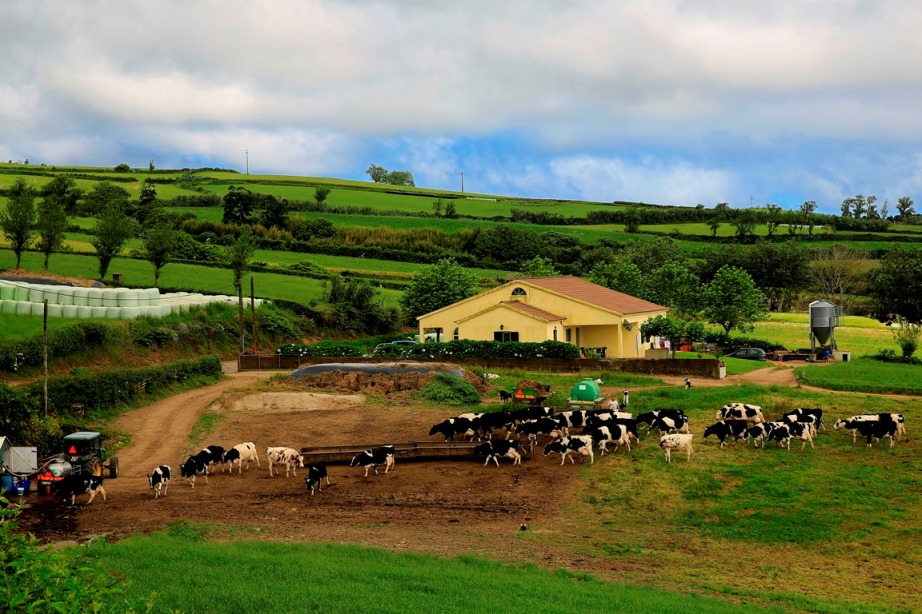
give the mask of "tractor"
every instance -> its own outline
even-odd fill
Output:
[[[118,457],[108,457],[99,432],[89,431],[80,431],[68,435],[63,438],[64,452],[56,455],[47,460],[40,471],[38,477],[38,487],[40,492],[50,493],[52,485],[62,480],[66,475],[78,475],[85,472],[102,477],[104,469],[108,469],[109,477],[113,479],[118,476]]]

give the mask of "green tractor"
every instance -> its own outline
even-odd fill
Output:
[[[62,480],[68,475],[76,475],[86,473],[102,477],[104,470],[108,470],[108,477],[113,479],[118,477],[118,457],[108,457],[100,433],[92,431],[80,431],[68,435],[63,438],[64,452],[47,460],[40,471],[38,477],[38,486],[41,491],[49,492],[53,484]]]

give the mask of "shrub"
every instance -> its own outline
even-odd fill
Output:
[[[288,343],[282,345],[277,348],[276,352],[282,354],[308,356],[361,356],[366,353],[367,345],[363,342],[335,341],[322,341],[317,343],[311,344]]]
[[[889,349],[884,349],[875,354],[866,357],[880,362],[891,363],[896,363],[918,365],[922,365],[922,359],[917,357],[909,356],[909,357],[898,355],[895,350]]]
[[[461,340],[454,340],[449,342],[439,343],[429,342],[417,345],[401,345],[382,348],[381,355],[407,357],[424,357],[454,359],[466,358],[475,359],[490,359],[515,358],[528,359],[541,358],[564,359],[576,359],[580,358],[578,348],[571,344],[553,341],[535,342],[508,342]]]
[[[704,335],[703,340],[708,343],[713,343],[725,347],[739,347],[743,346],[760,348],[768,352],[789,349],[774,342],[762,339],[741,336],[735,337],[730,337],[721,332],[710,332]]]
[[[273,305],[268,303],[262,305],[257,311],[257,318],[260,330],[274,338],[291,338],[296,339],[300,337],[300,332],[298,328],[288,315]]]
[[[473,385],[462,379],[452,375],[443,373],[437,375],[422,388],[423,398],[437,403],[449,405],[472,405],[479,404],[481,400],[480,395]]]
[[[920,334],[922,334],[922,329],[919,325],[913,324],[902,318],[899,318],[899,326],[893,327],[892,332],[894,339],[901,349],[903,358],[907,359],[912,357],[918,347],[919,343]]]

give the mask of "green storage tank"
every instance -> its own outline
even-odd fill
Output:
[[[570,397],[570,401],[594,403],[601,397],[600,385],[591,378],[587,378],[574,385],[571,390]]]

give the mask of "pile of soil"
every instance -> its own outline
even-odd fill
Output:
[[[94,280],[79,278],[68,277],[44,272],[37,272],[18,269],[10,269],[0,273],[0,279],[8,281],[18,281],[35,284],[56,285],[79,287],[106,287],[101,282]]]
[[[293,383],[300,387],[328,389],[353,392],[374,392],[386,394],[420,389],[440,373],[448,373],[463,379],[474,386],[482,394],[486,392],[487,387],[482,378],[467,370],[450,363],[345,363],[314,365],[300,368],[294,372],[284,381],[277,384],[289,386]]]

